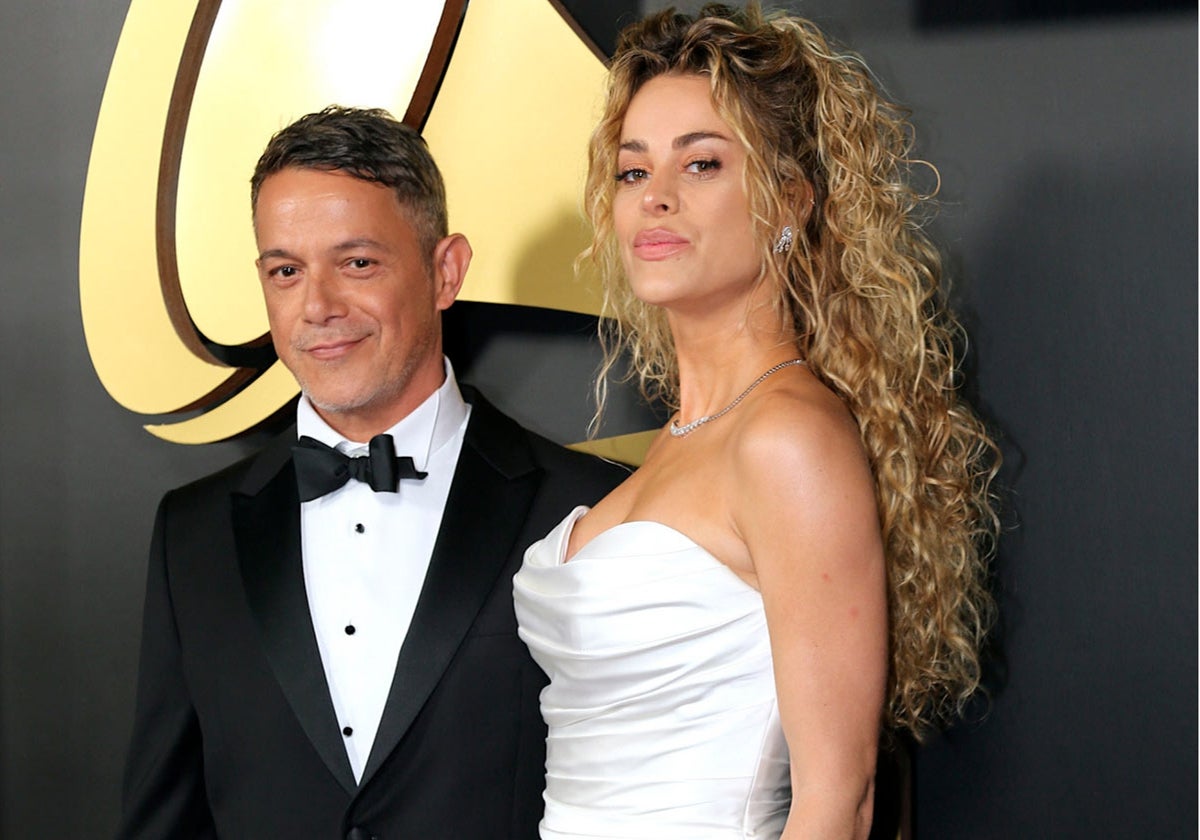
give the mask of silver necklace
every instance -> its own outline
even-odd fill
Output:
[[[783,368],[805,363],[803,359],[798,358],[780,363],[768,369],[730,403],[724,408],[714,414],[703,416],[684,425],[679,425],[677,417],[672,419],[669,428],[670,434],[675,437],[683,437],[705,424],[720,418],[736,407],[748,395],[758,386],[769,377]]]

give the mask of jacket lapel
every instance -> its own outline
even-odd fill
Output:
[[[473,408],[428,571],[408,633],[403,644],[381,721],[361,782],[364,787],[400,741],[441,678],[507,564],[522,529],[539,482],[539,474],[522,429],[487,403],[481,396],[464,385],[463,393]]]
[[[265,653],[276,677],[303,730],[328,768],[347,791],[353,793],[357,787],[339,731],[322,664],[306,598],[300,539],[300,506],[289,448],[295,439],[294,429],[278,438],[255,460],[232,499],[234,529],[240,569],[248,603],[260,629]]]

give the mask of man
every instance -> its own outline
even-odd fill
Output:
[[[331,108],[298,120],[272,138],[251,179],[258,265],[275,350],[302,386],[296,426],[257,456],[165,496],[158,512],[148,577],[137,707],[125,783],[121,838],[535,838],[541,813],[545,731],[536,703],[545,679],[517,637],[510,584],[525,549],[576,506],[595,502],[626,475],[616,466],[563,449],[522,429],[467,387],[460,390],[442,353],[441,314],[455,300],[472,256],[465,237],[448,233],[443,182],[420,136],[380,111]]]

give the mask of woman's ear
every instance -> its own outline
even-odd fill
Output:
[[[811,182],[806,178],[794,185],[796,190],[792,207],[796,207],[797,218],[802,228],[806,226],[815,211],[815,190]]]
[[[784,193],[785,219],[790,219],[784,223],[804,230],[815,211],[815,190],[811,181],[805,178],[801,178],[788,184]]]

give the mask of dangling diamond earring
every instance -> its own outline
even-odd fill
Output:
[[[773,252],[776,254],[784,253],[790,249],[793,241],[793,231],[791,225],[783,226],[783,228],[773,247]]]

